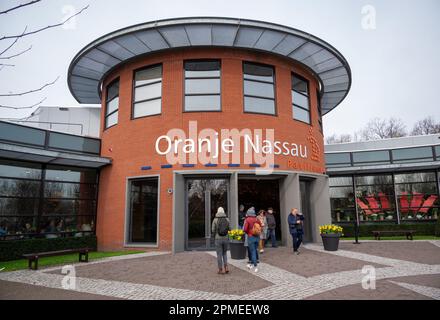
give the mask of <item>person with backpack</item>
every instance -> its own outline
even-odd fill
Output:
[[[293,250],[294,254],[298,255],[299,254],[299,250],[298,250],[302,242],[303,228],[303,222],[304,218],[302,214],[300,215],[297,208],[292,208],[292,209],[288,217],[288,219],[289,229],[292,237],[293,245]]]
[[[273,208],[269,207],[266,214],[267,225],[268,229],[267,228],[266,245],[269,240],[269,238],[271,239],[271,243],[273,248],[275,248],[277,247],[275,230],[276,230],[276,221],[275,217],[273,213]]]
[[[229,241],[228,232],[230,229],[230,222],[223,208],[224,207],[219,207],[212,223],[212,233],[215,237],[215,244],[217,256],[218,268],[218,274],[222,274],[229,273],[227,262],[227,253]]]
[[[257,251],[261,233],[262,229],[261,223],[257,220],[254,208],[250,208],[247,212],[247,216],[244,223],[244,231],[247,235],[249,252],[250,254],[251,263],[246,266],[250,269],[254,268],[254,272],[258,272],[257,257]]]
[[[260,223],[262,227],[262,231],[260,235],[259,246],[258,245],[259,251],[259,253],[264,253],[264,247],[266,239],[268,227],[267,226],[266,212],[264,210],[260,210],[258,213],[257,219]]]

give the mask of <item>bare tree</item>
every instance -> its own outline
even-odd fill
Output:
[[[345,143],[352,142],[353,140],[351,135],[349,134],[343,134],[339,135],[333,134],[333,135],[326,137],[326,144],[330,144]]]
[[[65,24],[76,16],[77,16],[87,9],[90,5],[87,5],[77,12],[58,23],[54,23],[43,27],[32,30],[28,30],[28,26],[25,26],[23,32],[16,34],[0,36],[0,44],[11,42],[5,45],[5,48],[0,51],[0,71],[6,67],[15,67],[15,64],[9,63],[9,61],[28,52],[32,49],[32,46],[20,51],[10,53],[14,49],[16,45],[22,38],[37,34],[49,29],[59,27]],[[54,84],[59,78],[59,76],[53,80],[45,83],[35,88],[16,92],[0,93],[0,97],[17,97],[31,94],[42,91],[46,88]],[[0,20],[3,15],[17,13],[21,8],[33,6],[43,0],[33,0],[25,3],[19,4],[4,10],[0,11]],[[13,106],[0,103],[0,108],[15,109],[23,109],[32,108],[40,105],[47,97],[40,99],[35,103],[30,106]]]
[[[387,119],[374,118],[368,122],[366,126],[361,132],[361,140],[376,140],[390,138],[402,137],[407,135],[406,127],[402,120],[397,118],[392,117]]]
[[[425,118],[416,122],[411,132],[411,135],[424,135],[431,134],[440,133],[440,122],[438,123],[437,124],[432,116],[429,116]]]

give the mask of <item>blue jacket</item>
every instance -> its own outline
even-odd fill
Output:
[[[302,227],[301,225],[301,229],[297,228],[297,220],[302,221],[304,220],[304,216],[303,215],[299,215],[295,216],[296,215],[289,214],[288,217],[289,230],[291,234],[296,233],[300,231],[302,232]]]

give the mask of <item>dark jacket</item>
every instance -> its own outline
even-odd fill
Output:
[[[242,226],[244,225],[244,222],[246,217],[246,213],[243,211],[239,211],[239,225]]]
[[[302,222],[304,219],[303,215],[297,215],[289,214],[288,217],[289,230],[291,234],[299,232],[302,232]],[[300,224],[296,223],[300,220]]]
[[[267,213],[266,216],[268,228],[272,230],[276,228],[276,221],[274,215],[270,213]]]

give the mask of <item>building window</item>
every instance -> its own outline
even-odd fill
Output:
[[[346,167],[351,165],[351,162],[350,153],[346,152],[348,153],[325,153],[325,159],[327,168],[328,167]]]
[[[134,90],[132,118],[138,118],[146,116],[156,115],[161,113],[162,76],[162,65],[157,65],[137,70],[134,75]]]
[[[118,122],[119,97],[119,79],[117,79],[107,86],[106,106],[105,115],[105,129],[117,124]]]
[[[345,222],[349,223],[356,220],[356,214],[354,196],[353,184],[353,180],[351,176],[343,176],[339,177],[329,177],[329,188],[331,208],[331,212],[332,222],[336,223]]]
[[[128,225],[128,243],[157,244],[157,234],[158,200],[158,178],[147,178],[143,179],[138,179],[130,180],[129,185],[129,196],[130,194]]]
[[[293,119],[301,121],[310,124],[311,122],[310,111],[309,90],[309,86],[308,81],[301,77],[297,75],[292,74],[292,101]]]
[[[184,63],[185,85],[185,94],[184,111],[221,111],[221,75],[220,60],[213,60],[211,61],[188,61]]]
[[[437,219],[440,202],[435,172],[419,172],[415,173],[395,174],[395,180],[397,199],[401,220],[403,221],[426,220]]]
[[[0,240],[26,239],[34,237],[40,237],[53,238],[65,236],[83,236],[94,233],[96,217],[97,177],[97,171],[93,169],[81,169],[70,167],[51,166],[43,167],[36,164],[13,161],[0,160]]]
[[[274,72],[274,68],[270,66],[266,66],[247,62],[243,62],[244,89],[244,112],[250,112],[259,113],[272,115],[276,115],[275,106]]]
[[[421,162],[426,162],[434,160],[432,147],[417,147],[413,148],[408,148],[396,149],[392,150],[393,163],[398,163]]]

